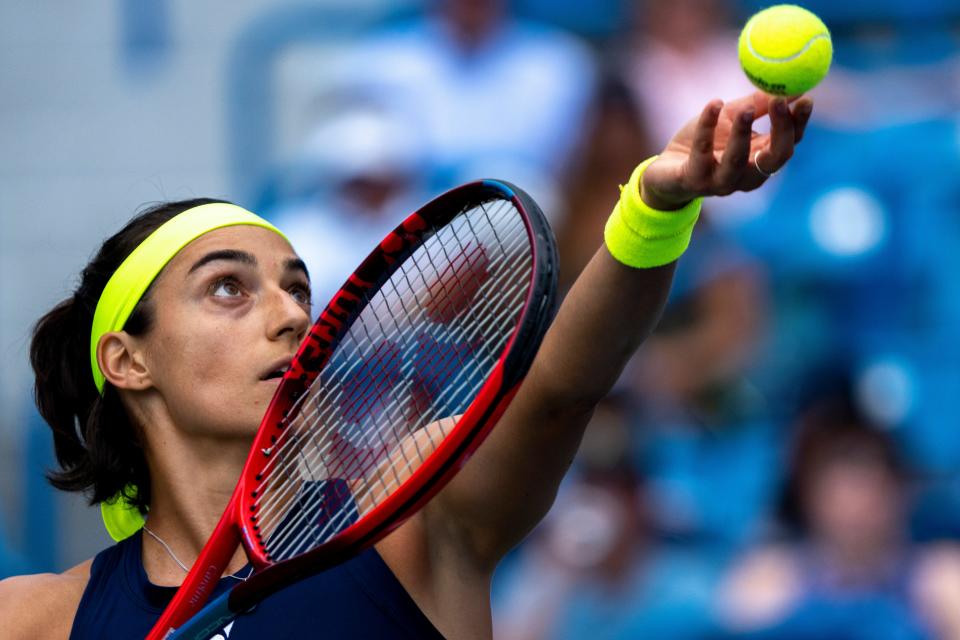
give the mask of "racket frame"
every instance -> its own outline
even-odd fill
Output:
[[[409,216],[382,240],[334,296],[309,331],[269,405],[228,506],[183,583],[147,638],[206,638],[226,622],[284,586],[350,559],[394,530],[432,498],[466,462],[499,419],[517,391],[537,351],[556,307],[557,255],[552,233],[537,204],[518,187],[501,180],[480,180],[448,191]],[[410,254],[423,244],[432,234],[463,211],[497,199],[508,200],[520,211],[533,252],[530,284],[516,331],[509,339],[491,375],[484,382],[476,397],[440,444],[397,490],[357,521],[314,549],[274,564],[258,533],[256,498],[263,471],[276,447],[281,446],[290,420],[289,409],[316,378],[351,325],[373,296]],[[198,615],[241,542],[254,569],[253,575],[219,597]]]

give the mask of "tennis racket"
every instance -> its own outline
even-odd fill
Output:
[[[485,179],[452,189],[407,218],[376,247],[333,298],[309,332],[281,382],[261,424],[233,496],[192,569],[148,637],[205,640],[228,621],[285,586],[354,557],[404,522],[446,484],[486,437],[515,394],[536,353],[554,312],[557,259],[553,236],[539,208],[529,196],[509,183]],[[240,543],[254,568],[252,576],[203,607]]]

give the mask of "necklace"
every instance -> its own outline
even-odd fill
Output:
[[[175,562],[185,573],[189,573],[189,569],[176,555],[168,544],[144,524],[143,529],[146,533],[156,540],[166,551]],[[253,568],[252,566],[246,576],[242,576],[235,574],[229,574],[225,577],[231,578],[242,581],[247,580],[253,572]]]

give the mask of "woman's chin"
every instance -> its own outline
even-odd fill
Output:
[[[281,378],[273,378],[262,380],[257,383],[254,392],[257,399],[257,404],[262,406],[262,410],[265,412],[277,390],[281,382]]]

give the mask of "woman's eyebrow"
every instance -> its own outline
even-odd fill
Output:
[[[205,255],[192,265],[188,273],[192,273],[201,267],[211,262],[221,260],[235,261],[255,267],[257,264],[257,260],[252,254],[238,250],[225,249],[211,252]]]
[[[308,270],[303,260],[299,258],[289,258],[284,265],[286,271],[301,271],[309,283],[310,279]]]

